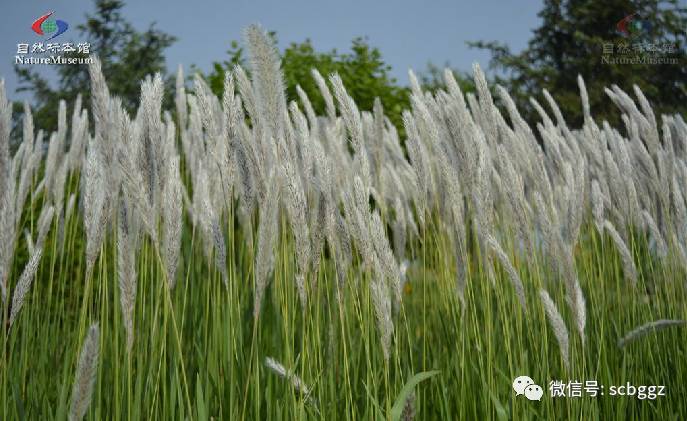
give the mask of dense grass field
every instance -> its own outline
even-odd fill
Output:
[[[580,78],[581,107],[586,111],[584,128],[568,128],[552,97],[544,93],[550,112],[533,100],[542,122],[532,129],[521,119],[505,89],[487,86],[482,71],[475,66],[476,95],[462,93],[448,71],[445,91],[423,92],[411,73],[412,109],[404,113],[406,138],[401,140],[380,106],[360,112],[337,76],[325,77],[313,72],[327,106],[327,116],[316,116],[306,96],[285,99],[276,51],[260,27],[249,27],[245,38],[251,53],[250,75],[240,67],[227,74],[223,98],[215,98],[200,77],[187,87],[180,69],[174,110],[162,111],[163,84],[159,76],[143,80],[139,112],[129,116],[109,93],[97,62],[91,66],[92,111],[77,104],[61,104],[58,131],[50,135],[34,128],[27,105],[20,145],[10,147],[10,105],[0,84],[0,278],[3,300],[0,375],[0,419],[405,419],[684,419],[687,415],[687,329],[687,126],[681,116],[654,116],[648,101],[638,89],[634,99],[615,86],[607,91],[626,125],[616,129],[594,119]],[[512,379],[526,374],[545,390],[540,402],[515,395]],[[663,386],[662,395],[611,396],[612,386]],[[582,397],[554,397],[549,386],[556,381],[582,383]],[[592,380],[603,387],[595,398],[589,395]]]

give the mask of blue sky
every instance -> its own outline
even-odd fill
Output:
[[[495,0],[439,0],[426,2],[403,0],[243,0],[207,1],[128,1],[123,14],[140,30],[152,22],[159,28],[176,36],[179,40],[167,51],[167,66],[173,70],[181,62],[187,69],[193,63],[203,70],[209,69],[212,62],[224,59],[231,40],[241,39],[242,29],[252,23],[260,23],[267,29],[277,31],[280,47],[310,38],[318,50],[348,50],[351,40],[357,36],[366,36],[372,45],[380,48],[384,58],[392,67],[394,76],[403,84],[407,83],[407,69],[422,71],[430,61],[439,65],[447,63],[456,68],[468,70],[475,61],[486,67],[489,57],[485,52],[468,48],[464,42],[471,40],[497,40],[507,43],[515,52],[524,48],[538,22],[537,13],[543,3],[539,0],[499,1]],[[8,94],[14,98],[21,97],[14,93],[17,83],[12,69],[18,42],[32,43],[42,40],[29,29],[33,20],[48,11],[55,11],[55,17],[74,26],[84,21],[84,14],[94,10],[91,0],[59,0],[51,1],[25,0],[3,5],[0,20],[0,77],[5,78]],[[87,41],[73,28],[60,37],[60,41]],[[38,66],[47,75],[52,75],[51,66]]]

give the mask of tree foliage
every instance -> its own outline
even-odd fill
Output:
[[[581,123],[582,115],[576,78],[579,74],[583,76],[587,85],[592,114],[601,119],[617,122],[618,114],[612,102],[605,96],[604,88],[616,84],[625,90],[631,90],[633,83],[640,87],[658,112],[674,113],[687,111],[687,54],[686,45],[687,9],[679,6],[679,0],[611,0],[602,2],[591,0],[546,0],[539,14],[541,25],[535,29],[526,49],[518,54],[512,53],[506,45],[498,42],[471,42],[472,46],[489,50],[492,54],[492,67],[502,72],[498,82],[508,87],[511,94],[516,96],[525,114],[533,112],[528,102],[530,96],[539,97],[543,87],[554,95],[563,113],[573,125]],[[676,59],[676,64],[609,64],[601,61],[609,45],[614,49],[612,57],[658,56]],[[617,22],[633,13],[647,25],[636,38],[624,36],[617,29]],[[637,44],[648,46],[671,46],[674,52],[635,52]],[[624,46],[632,50],[630,54],[617,51]]]

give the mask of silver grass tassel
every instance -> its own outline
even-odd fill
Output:
[[[0,199],[4,198],[7,190],[10,176],[10,162],[9,148],[11,125],[11,106],[6,97],[4,79],[0,79]],[[0,212],[2,212],[4,206],[1,200],[0,203]]]
[[[378,211],[372,213],[370,225],[370,234],[377,255],[377,259],[381,264],[385,276],[389,283],[389,287],[393,295],[396,308],[401,305],[401,277],[398,265],[395,259],[388,240],[385,233],[385,228]]]
[[[620,255],[623,265],[623,271],[626,277],[633,285],[637,284],[638,277],[637,270],[630,251],[620,235],[609,220],[605,220],[604,225],[605,230],[607,231],[613,240]]]
[[[507,255],[498,242],[491,234],[486,237],[486,243],[489,247],[496,255],[509,277],[514,287],[519,301],[524,311],[527,311],[525,291],[523,284],[517,271],[510,261]]]
[[[313,68],[311,73],[317,85],[324,100],[327,115],[332,123],[336,120],[336,112],[335,103],[332,95],[327,85],[325,80],[322,76],[317,70]]]
[[[310,401],[311,397],[312,389],[296,374],[292,370],[288,369],[276,360],[270,357],[266,357],[265,362],[266,367],[280,377],[288,381],[293,388],[304,396],[304,401]]]
[[[264,206],[261,211],[261,218],[258,230],[258,235],[257,252],[255,266],[254,315],[256,319],[259,317],[264,292],[267,286],[269,276],[273,269],[274,265],[274,248],[277,240],[279,220],[278,218],[280,194],[280,177],[275,176],[271,176],[268,190]]]
[[[667,256],[668,252],[668,248],[666,243],[656,223],[649,212],[645,208],[642,212],[642,216],[651,234],[651,237],[654,241],[656,245],[656,249],[659,257],[663,257]]]
[[[292,230],[296,243],[296,252],[298,268],[299,273],[296,278],[298,291],[302,306],[305,308],[307,300],[305,278],[311,258],[311,251],[310,236],[307,221],[307,204],[304,189],[300,179],[295,171],[294,164],[286,156],[287,152],[285,142],[278,142],[282,162],[281,166],[284,178],[285,195],[284,200],[291,225]]]
[[[370,289],[372,301],[379,331],[383,354],[385,361],[389,360],[391,349],[391,342],[394,330],[391,308],[391,301],[387,285],[383,280],[383,275],[378,271],[375,272],[374,279],[370,284]]]
[[[592,183],[591,195],[592,209],[592,213],[594,218],[594,222],[597,230],[599,234],[603,233],[603,227],[605,218],[604,211],[604,205],[603,194],[600,187],[598,180],[593,180]]]
[[[659,331],[674,326],[682,326],[687,324],[687,321],[683,320],[678,320],[663,319],[651,322],[642,325],[629,332],[618,341],[618,347],[621,349],[633,342],[653,332]]]
[[[559,346],[561,355],[565,367],[568,371],[570,367],[569,354],[569,337],[567,328],[558,309],[549,295],[545,290],[540,289],[540,297],[548,320],[553,330]]]
[[[179,157],[175,156],[170,158],[166,176],[167,180],[164,191],[162,208],[163,218],[162,253],[167,274],[166,276],[169,287],[174,288],[176,281],[176,273],[178,264],[181,245],[181,237],[183,222],[182,184],[179,169]]]
[[[366,187],[370,185],[370,169],[364,142],[364,134],[362,121],[359,110],[353,99],[347,92],[340,77],[337,73],[330,76],[330,81],[333,87],[345,125],[349,134],[351,143],[355,154],[355,158],[358,163],[361,173],[361,177]]]
[[[71,405],[69,413],[69,421],[78,421],[82,420],[86,413],[91,402],[93,391],[97,377],[100,341],[100,334],[98,324],[95,323],[90,326],[82,347],[76,370],[76,374],[71,399]]]
[[[30,258],[16,285],[12,299],[12,304],[10,313],[9,326],[11,328],[16,320],[24,302],[26,294],[27,294],[31,286],[39,265],[43,252],[43,248],[36,248]]]
[[[104,172],[105,170],[101,155],[95,142],[91,142],[87,155],[84,175],[83,176],[83,193],[84,223],[86,234],[87,273],[89,277],[92,273],[98,253],[99,253],[104,234],[104,228],[103,224],[107,189]]]
[[[275,139],[281,139],[284,134],[283,121],[278,117],[283,115],[286,111],[285,89],[278,51],[274,45],[273,41],[259,25],[252,25],[247,28],[245,35],[250,54],[252,75],[255,92],[255,100],[257,121],[270,132],[265,133],[268,139],[271,135]]]
[[[50,206],[43,209],[38,219],[38,236],[35,245],[31,245],[32,250],[30,259],[20,277],[14,292],[9,322],[11,328],[21,309],[26,296],[31,286],[39,265],[42,256],[47,235],[53,222],[54,208]]]
[[[133,315],[134,313],[137,290],[136,255],[137,249],[137,238],[138,234],[131,210],[126,207],[126,200],[122,198],[122,203],[120,207],[120,215],[118,221],[117,256],[117,261],[118,281],[120,293],[120,303],[122,311],[122,318],[126,333],[126,347],[127,353],[130,353],[133,345],[134,333]]]
[[[576,327],[582,343],[584,346],[586,338],[585,334],[586,320],[586,303],[582,289],[578,279],[576,275],[571,273],[567,276],[575,278],[567,283],[565,287],[569,288],[568,295],[568,299],[575,318]]]

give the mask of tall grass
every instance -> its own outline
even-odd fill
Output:
[[[552,96],[543,92],[549,111],[532,99],[542,121],[534,128],[525,124],[506,89],[488,86],[482,70],[475,65],[476,95],[463,93],[449,71],[444,91],[424,92],[411,72],[412,108],[402,113],[407,138],[402,141],[378,101],[372,111],[359,110],[338,76],[312,72],[327,106],[327,116],[316,116],[307,96],[300,89],[298,102],[286,98],[276,50],[263,30],[253,25],[245,33],[251,56],[250,74],[240,67],[226,74],[224,96],[218,99],[199,76],[188,87],[179,69],[174,112],[161,109],[165,86],[158,74],[141,83],[140,109],[130,116],[110,93],[98,63],[91,65],[92,113],[76,102],[68,125],[67,104],[60,104],[57,133],[35,131],[27,103],[20,146],[10,149],[10,105],[0,84],[0,276],[3,314],[0,419],[407,419],[636,418],[677,419],[687,416],[685,354],[687,235],[687,125],[680,115],[656,117],[643,93],[635,87],[634,99],[614,85],[605,92],[623,115],[624,128],[593,120],[583,80],[579,80],[585,123],[581,128],[568,127]],[[517,399],[511,387],[513,377],[529,375],[548,392],[549,381],[595,380],[601,385],[666,385],[667,396],[651,401],[622,397]]]

